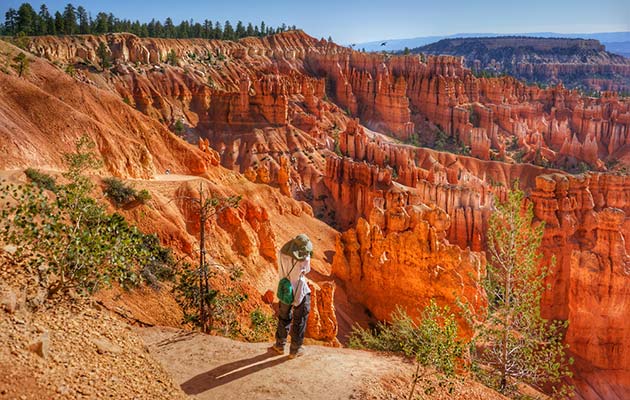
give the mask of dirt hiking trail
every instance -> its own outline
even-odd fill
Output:
[[[333,348],[314,345],[305,347],[306,353],[303,357],[289,359],[287,354],[282,356],[268,350],[271,343],[244,343],[221,337],[161,327],[136,328],[137,332],[144,341],[153,357],[159,361],[171,376],[176,386],[180,387],[187,395],[197,399],[247,400],[270,399],[322,400],[349,399],[397,399],[406,398],[413,367],[411,363],[399,357],[379,353],[341,348]],[[503,399],[499,395],[475,382],[459,382],[453,399]]]
[[[369,352],[318,346],[305,346],[305,356],[290,360],[287,353],[283,356],[268,350],[271,343],[244,343],[221,337],[205,335],[168,328],[142,328],[137,331],[148,346],[150,352],[168,371],[176,384],[187,394],[199,399],[303,399],[322,400],[364,398],[362,392],[372,379],[398,372],[403,373],[410,368],[410,364],[397,357],[378,355]]]

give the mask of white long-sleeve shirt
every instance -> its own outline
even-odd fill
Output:
[[[311,269],[310,264],[310,255],[303,260],[296,260],[292,257],[284,254],[282,252],[278,252],[278,269],[279,279],[286,277],[289,279],[293,288],[294,298],[292,305],[295,306],[299,305],[307,294],[311,292],[306,280],[305,274],[309,273]],[[294,263],[295,263],[295,267],[293,268]]]

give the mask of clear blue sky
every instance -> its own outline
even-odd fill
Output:
[[[83,0],[71,2],[74,6],[82,5],[94,15],[99,11],[113,12],[117,17],[147,21],[153,18],[162,20],[169,16],[177,23],[183,19],[232,21],[257,22],[263,20],[268,24],[277,25],[283,22],[296,25],[315,37],[331,37],[339,43],[364,42],[374,40],[460,33],[523,33],[544,31],[566,33],[578,33],[630,31],[630,0],[521,0],[517,1],[499,0],[440,0],[436,1],[414,0],[362,1],[350,0],[310,0],[305,2],[296,0],[212,0],[200,1],[178,0],[150,0],[146,1],[120,0],[101,1]],[[0,0],[1,20],[9,7],[17,8],[24,1]],[[62,10],[69,0],[52,0],[45,2],[51,10]],[[31,5],[37,10],[42,1],[31,1]]]

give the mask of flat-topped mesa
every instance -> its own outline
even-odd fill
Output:
[[[376,200],[368,219],[360,218],[355,226],[338,237],[332,272],[344,282],[349,297],[365,306],[378,320],[389,320],[396,307],[401,307],[414,318],[418,318],[423,307],[427,305],[430,299],[436,299],[442,305],[456,306],[457,299],[466,299],[476,310],[480,310],[487,300],[479,287],[479,279],[485,272],[485,259],[482,253],[471,252],[450,244],[444,239],[450,224],[450,217],[438,207],[423,205],[405,205],[404,193],[393,194],[388,208],[382,200]],[[465,335],[471,334],[464,321],[459,320]]]
[[[465,58],[466,65],[478,73],[500,74],[506,73],[517,78],[548,85],[554,85],[561,82],[570,87],[578,87],[590,90],[616,90],[620,92],[630,90],[630,61],[620,55],[608,52],[599,41],[590,39],[549,38],[514,37],[470,38],[446,39],[412,50],[429,54],[446,54]]]
[[[626,338],[630,335],[630,323],[627,317],[630,312],[630,304],[626,301],[630,292],[630,177],[605,174],[570,175],[554,174],[538,176],[530,198],[533,203],[535,218],[546,223],[543,240],[543,251],[548,261],[554,255],[556,262],[549,280],[553,289],[545,293],[543,300],[543,311],[547,317],[570,320],[566,338],[572,352],[579,355],[588,365],[577,365],[587,370],[593,367],[614,371],[630,366],[630,346]]]

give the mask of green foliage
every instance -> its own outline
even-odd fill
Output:
[[[276,321],[275,317],[266,313],[259,307],[250,313],[250,329],[244,332],[244,336],[247,341],[254,342],[260,342],[267,341],[273,333]]]
[[[436,134],[435,145],[435,149],[438,150],[442,151],[446,150],[447,147],[449,143],[449,137],[445,132],[440,129],[439,129]]]
[[[182,308],[184,313],[183,324],[191,324],[198,327],[202,327],[198,305],[202,300],[205,306],[209,311],[210,319],[208,323],[208,333],[214,332],[231,337],[237,337],[241,332],[241,328],[238,322],[238,317],[241,305],[248,297],[237,287],[233,286],[222,291],[212,288],[200,292],[199,287],[200,269],[193,269],[186,265],[177,275],[176,284],[173,289],[177,301]],[[235,282],[240,279],[240,269],[232,269],[230,276],[230,281]],[[218,264],[212,264],[213,269],[208,272],[209,278],[216,276]]]
[[[30,61],[26,55],[25,53],[21,52],[16,56],[14,57],[13,61],[15,62],[14,67],[14,68],[18,74],[19,78],[27,74],[29,70],[30,66]]]
[[[32,183],[41,188],[55,192],[57,191],[56,181],[53,177],[45,173],[39,171],[32,168],[29,168],[24,171],[26,176],[30,179]]]
[[[76,69],[75,69],[74,65],[70,64],[68,64],[65,69],[65,71],[69,76],[74,77],[75,77],[76,73]]]
[[[177,135],[182,135],[185,131],[185,127],[181,119],[179,119],[174,123],[173,127],[174,131]]]
[[[177,55],[177,54],[172,48],[167,54],[166,62],[169,64],[174,66],[178,64],[179,58]]]
[[[126,184],[117,178],[112,177],[110,178],[104,178],[103,183],[105,186],[103,190],[104,194],[114,201],[118,206],[123,205],[128,203],[135,198],[136,191],[130,186]]]
[[[110,13],[100,12],[93,12],[95,19],[90,18],[90,13],[81,6],[76,8],[71,4],[66,5],[64,10],[53,12],[54,18],[45,3],[41,5],[40,12],[36,13],[30,3],[23,3],[18,10],[11,8],[5,13],[5,25],[0,24],[0,34],[12,36],[20,33],[31,36],[37,35],[56,34],[60,35],[71,34],[103,34],[111,32],[129,32],[141,37],[182,38],[193,38],[234,40],[250,36],[265,36],[290,30],[297,30],[296,26],[288,26],[284,23],[277,27],[271,27],[262,22],[260,26],[249,23],[246,27],[240,20],[236,25],[236,29],[232,29],[232,23],[228,21],[223,24],[205,19],[202,23],[184,18],[178,26],[174,25],[172,18],[167,18],[163,21],[157,21],[153,19],[147,23],[125,19],[119,19]]]
[[[524,209],[524,193],[519,190],[516,182],[506,201],[496,205],[496,210],[490,217],[487,235],[489,260],[487,278],[483,281],[489,304],[486,319],[472,322],[476,330],[473,348],[473,360],[476,364],[491,367],[491,372],[485,376],[486,382],[504,394],[513,394],[515,380],[526,382],[540,389],[544,386],[554,386],[560,396],[566,394],[570,389],[562,385],[562,378],[571,375],[567,365],[572,362],[565,354],[566,347],[562,342],[562,332],[568,326],[568,321],[549,321],[542,318],[540,310],[541,297],[546,288],[545,280],[549,273],[549,267],[542,265],[542,255],[539,251],[542,240],[544,224],[533,225],[533,207],[530,202]]]
[[[101,68],[104,70],[111,67],[111,59],[108,46],[103,42],[100,42],[96,52],[97,56],[99,59]]]
[[[93,142],[85,136],[77,141],[75,151],[64,156],[68,170],[62,175],[68,180],[67,184],[55,186],[54,196],[50,195],[36,184],[19,185],[3,184],[0,188],[0,199],[4,204],[1,212],[0,241],[18,246],[17,256],[24,259],[25,263],[38,269],[49,297],[74,289],[80,292],[92,292],[103,286],[115,281],[124,286],[133,286],[141,283],[151,276],[166,277],[172,265],[172,258],[169,251],[161,247],[155,236],[142,234],[135,226],[130,226],[120,214],[107,214],[104,207],[96,202],[90,195],[93,185],[84,172],[101,164],[90,151],[94,146]]]
[[[117,206],[123,206],[133,201],[137,201],[143,204],[151,198],[150,194],[146,189],[139,192],[133,187],[114,177],[103,178],[104,187],[103,191],[105,195],[114,201]]]
[[[447,307],[440,308],[432,298],[430,304],[422,312],[420,325],[416,324],[402,309],[397,308],[391,317],[391,324],[379,322],[375,331],[366,330],[359,327],[354,328],[349,341],[349,347],[399,353],[415,359],[417,363],[416,370],[413,376],[411,390],[408,398],[412,400],[416,387],[419,383],[423,393],[430,394],[436,390],[433,379],[437,377],[437,385],[450,387],[450,382],[455,376],[456,369],[463,354],[464,347],[462,342],[458,339],[458,326],[454,316]]]
[[[416,133],[414,133],[410,135],[410,136],[406,141],[405,139],[405,143],[408,144],[418,147],[422,146],[421,145],[421,142],[418,134]]]
[[[334,143],[334,151],[337,156],[342,157],[343,157],[343,152],[341,151],[340,144],[339,140],[335,140]]]
[[[141,190],[136,192],[135,197],[136,201],[140,202],[140,203],[144,204],[149,200],[151,199],[151,195],[149,191],[145,189],[143,189]]]
[[[591,169],[590,165],[582,161],[580,161],[577,165],[575,169],[579,173],[584,173],[591,170]]]

